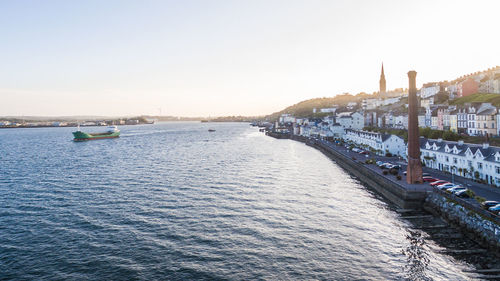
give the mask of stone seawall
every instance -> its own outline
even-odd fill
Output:
[[[425,201],[424,208],[426,210],[442,217],[447,221],[455,224],[464,229],[466,233],[472,234],[476,240],[485,246],[491,246],[499,250],[500,248],[500,225],[491,218],[478,212],[467,208],[451,198],[439,193],[429,193]]]
[[[362,182],[382,195],[386,198],[400,207],[406,209],[421,209],[426,196],[426,192],[408,190],[394,182],[388,179],[384,176],[373,171],[367,168],[362,164],[346,157],[336,151],[317,143],[308,145],[310,145],[318,149],[334,161],[346,171],[357,178]]]
[[[473,239],[479,242],[485,246],[490,247],[497,251],[500,250],[500,220],[486,211],[454,197],[444,192],[436,191],[429,191],[425,192],[421,191],[408,189],[369,169],[359,162],[349,158],[334,150],[316,141],[300,136],[292,136],[284,134],[278,134],[268,133],[269,136],[281,139],[290,139],[302,142],[319,150],[341,167],[349,173],[359,179],[362,183],[375,190],[386,198],[400,207],[406,209],[424,209],[429,212],[442,217],[449,222],[458,225],[463,229],[465,233],[471,234]]]

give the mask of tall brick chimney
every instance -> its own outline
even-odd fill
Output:
[[[409,82],[408,103],[408,155],[407,178],[407,183],[410,184],[423,183],[422,174],[422,169],[420,155],[419,130],[418,123],[418,105],[416,93],[417,92],[416,85],[416,71],[408,71]]]

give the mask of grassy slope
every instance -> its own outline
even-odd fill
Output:
[[[315,98],[303,101],[296,104],[288,107],[281,111],[272,114],[266,117],[272,120],[277,119],[281,114],[288,113],[293,115],[297,117],[311,117],[314,108],[320,109],[323,108],[330,108],[335,104],[340,106],[344,106],[351,102],[359,102],[363,97],[367,97],[369,95],[359,94],[355,96],[351,95],[345,95],[345,94],[332,97]]]
[[[497,107],[500,107],[500,95],[498,94],[487,94],[477,93],[479,94],[474,94],[469,96],[458,98],[451,101],[450,100],[450,104],[455,105],[462,105],[466,103],[483,102],[491,103],[493,105]]]

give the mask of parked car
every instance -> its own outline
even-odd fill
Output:
[[[454,186],[445,190],[448,192],[454,194],[458,191],[463,191],[468,189],[460,185],[456,185]]]
[[[481,207],[485,209],[489,209],[489,208],[494,206],[500,204],[500,202],[496,201],[485,201],[481,203]]]
[[[376,165],[379,166],[385,162],[382,161],[376,161]]]
[[[426,182],[433,182],[438,181],[438,179],[428,176],[424,177],[423,176],[423,181]]]
[[[429,184],[432,186],[437,186],[443,184],[449,183],[448,181],[444,180],[439,180],[435,181]]]
[[[389,169],[393,166],[392,165],[391,163],[384,163],[378,166],[381,168],[384,169]]]
[[[455,186],[455,184],[451,183],[447,183],[443,184],[435,186],[436,187],[441,190],[445,190],[447,189]]]
[[[470,198],[470,196],[467,192],[467,190],[460,190],[462,191],[458,191],[454,194],[458,197],[463,198]]]
[[[494,206],[489,208],[488,210],[493,212],[497,212],[500,211],[500,204],[498,204]]]
[[[359,154],[369,155],[369,152],[367,151],[363,151],[359,152]]]
[[[402,168],[401,165],[392,165],[391,168],[392,169],[400,170]]]

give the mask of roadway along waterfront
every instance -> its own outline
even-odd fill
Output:
[[[430,174],[432,177],[460,184],[474,191],[479,196],[486,198],[486,200],[491,200],[500,201],[500,188],[495,187],[486,184],[482,184],[466,178],[455,175],[448,174],[438,170],[427,168],[429,167],[423,167],[423,171]],[[361,161],[364,161],[368,159],[373,159],[394,164],[398,164],[402,166],[402,168],[399,174],[402,176],[402,181],[396,181],[400,184],[405,185],[406,181],[405,175],[403,175],[403,171],[406,171],[407,164],[405,160],[398,157],[389,157],[376,155],[375,153],[369,152],[369,155],[360,154],[342,146],[339,146],[334,143],[326,141],[320,141],[331,148],[341,153],[350,159],[354,158]],[[366,167],[378,173],[382,173],[382,169],[381,169],[375,165],[366,165]],[[386,177],[394,181],[395,177],[392,175],[387,175]],[[423,185],[428,186],[428,182]]]

